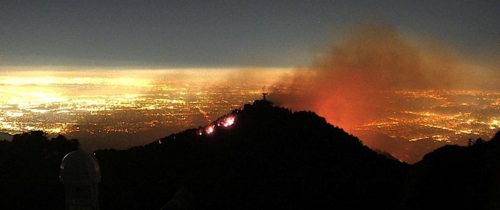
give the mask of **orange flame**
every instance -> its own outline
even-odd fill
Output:
[[[214,129],[215,125],[212,125],[208,126],[205,130],[207,134],[210,134],[214,132]]]
[[[221,124],[222,124],[223,127],[228,127],[234,124],[235,118],[234,116],[230,116],[225,118],[224,118]]]

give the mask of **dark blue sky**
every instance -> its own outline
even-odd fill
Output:
[[[278,67],[289,67],[308,64],[312,58],[311,54],[314,49],[328,46],[331,42],[332,35],[370,17],[375,17],[392,24],[403,34],[414,34],[439,40],[472,58],[500,59],[500,0],[471,1],[449,0],[434,1],[426,0],[414,1],[396,0],[392,1],[354,0],[345,1],[263,0],[248,1],[226,0],[178,0],[150,1],[146,0],[68,1],[1,0],[0,5],[0,66],[23,65],[61,65],[171,67],[273,66]]]

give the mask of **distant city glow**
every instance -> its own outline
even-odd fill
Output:
[[[395,91],[390,98],[395,103],[401,103],[400,110],[392,110],[386,113],[384,118],[380,118],[373,122],[357,126],[355,130],[370,130],[380,132],[394,138],[400,138],[415,141],[431,138],[436,141],[442,141],[452,143],[471,136],[486,136],[490,137],[498,130],[500,121],[500,107],[494,104],[500,100],[500,92],[495,91],[459,90],[455,91],[449,90],[428,90],[424,91]],[[464,100],[471,105],[464,106]],[[419,105],[425,102],[426,105]]]
[[[79,80],[71,79],[71,75],[56,75],[48,82],[32,84],[34,80],[1,83],[0,94],[3,99],[0,103],[0,132],[16,134],[32,130],[42,130],[49,133],[70,135],[77,134],[87,136],[91,139],[113,133],[131,135],[156,129],[162,130],[173,128],[178,131],[203,126],[197,131],[197,135],[212,134],[219,128],[229,128],[237,122],[237,115],[227,113],[240,108],[245,104],[261,98],[264,89],[272,90],[273,82],[281,75],[285,75],[286,71],[267,73],[263,71],[229,76],[221,73],[192,71],[191,73],[184,72],[180,79],[168,79],[180,76],[175,72],[149,72],[148,78],[126,79],[115,79],[110,76],[119,78],[123,75],[133,75],[132,72],[110,75],[106,78],[79,75]],[[500,129],[500,92],[495,91],[461,90],[433,90],[407,91],[387,91],[379,93],[392,104],[398,104],[395,109],[380,109],[380,117],[366,123],[357,125],[347,131],[355,134],[359,131],[374,131],[391,137],[408,141],[420,141],[426,139],[450,143],[461,143],[462,139],[474,138],[478,136],[490,137]],[[123,140],[122,144],[134,145],[133,140]],[[211,77],[203,81],[195,75],[203,75]],[[279,105],[279,101],[274,101],[272,93],[267,99]],[[287,91],[302,91],[298,88],[293,87]],[[0,80],[11,81],[4,74]],[[172,133],[163,133],[167,136]]]
[[[242,74],[234,74],[232,69],[122,70],[83,71],[57,69],[53,71],[25,68],[17,68],[12,71],[8,71],[0,76],[0,95],[3,99],[0,103],[0,132],[15,134],[32,130],[43,130],[50,133],[70,134],[77,132],[83,132],[93,135],[100,135],[112,132],[125,133],[134,133],[154,128],[174,127],[178,129],[185,129],[205,124],[235,109],[260,97],[261,89],[274,83],[273,81],[290,70],[273,68],[265,69],[237,69]],[[229,118],[222,123],[226,127],[234,123],[234,118]],[[228,85],[228,76],[236,86]]]

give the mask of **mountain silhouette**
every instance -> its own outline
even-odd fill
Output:
[[[79,145],[78,140],[72,139],[68,139],[62,135],[49,139],[46,133],[39,131],[32,131],[26,133],[14,135],[12,141],[0,140],[0,209],[64,209],[64,187],[59,181],[59,166],[64,155],[77,149]]]
[[[500,209],[500,203],[497,199],[500,195],[500,132],[494,138],[486,142],[479,138],[474,145],[468,146],[449,145],[439,148],[428,154],[419,162],[410,167],[406,185],[405,198],[403,198],[403,205],[404,209],[437,209],[441,208],[452,209]]]
[[[421,161],[411,165],[398,161],[382,151],[374,151],[363,145],[358,138],[329,123],[323,118],[310,111],[294,111],[276,106],[265,100],[258,100],[223,116],[206,126],[186,130],[157,140],[149,144],[124,150],[107,149],[93,152],[100,163],[102,180],[99,186],[99,203],[101,209],[266,209],[274,208],[287,209],[349,209],[358,208],[391,209],[499,209],[500,205],[496,198],[500,197],[500,133],[489,141],[479,139],[469,146],[450,145],[439,148],[425,156]],[[60,136],[50,139],[40,130],[13,136],[13,141],[0,141],[0,209],[64,209],[64,186],[58,181],[59,164],[64,154],[77,149],[79,142]]]
[[[366,206],[393,209],[400,203],[400,188],[403,184],[407,165],[374,152],[360,143],[359,139],[328,123],[325,119],[307,111],[293,112],[285,108],[273,106],[269,101],[259,100],[220,118],[210,125],[174,134],[143,147],[136,147],[126,151],[104,150],[95,152],[101,162],[103,194],[100,200],[104,207],[123,208],[139,207],[147,203],[153,209],[158,205],[167,203],[167,197],[161,198],[155,196],[171,194],[181,187],[189,190],[192,197],[190,206],[194,206],[198,209],[251,209],[274,208],[297,209],[326,208],[339,208],[343,209]],[[222,124],[227,117],[234,118],[234,124],[225,128]],[[213,125],[213,132],[206,132]],[[110,189],[120,189],[112,193]]]

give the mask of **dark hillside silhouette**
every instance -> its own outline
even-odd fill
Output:
[[[153,209],[167,203],[177,189],[184,187],[190,190],[193,198],[191,205],[201,209],[247,209],[278,208],[292,209],[333,208],[349,209],[368,205],[392,210],[400,204],[399,195],[407,165],[380,155],[363,146],[357,138],[330,124],[312,112],[292,112],[287,109],[273,106],[270,102],[261,100],[254,103],[245,105],[243,109],[233,111],[229,116],[235,116],[235,122],[231,127],[215,126],[213,133],[207,134],[203,128],[190,130],[164,138],[152,144],[123,151],[105,150],[96,152],[101,164],[103,181],[101,202],[104,208],[128,208],[139,207],[146,204]],[[118,193],[109,190],[118,189]],[[214,122],[223,120],[226,116]]]
[[[366,207],[377,209],[498,209],[500,205],[497,201],[500,196],[500,133],[490,141],[476,140],[467,147],[449,145],[438,149],[426,155],[423,160],[413,165],[399,162],[382,151],[378,154],[362,144],[359,139],[330,124],[323,118],[310,111],[293,112],[285,108],[274,106],[270,101],[258,100],[226,115],[209,125],[176,133],[146,145],[123,150],[112,149],[95,151],[101,170],[102,180],[99,186],[99,203],[101,209],[252,209],[354,209]],[[59,181],[59,165],[65,154],[78,148],[78,140],[69,140],[63,136],[48,139],[46,134],[39,130],[13,136],[12,141],[0,141],[0,209],[64,209],[64,187]]]
[[[0,141],[0,209],[64,209],[64,189],[62,185],[59,181],[59,166],[64,155],[77,149],[79,145],[78,140],[68,140],[64,136],[60,135],[49,140],[45,132],[39,131],[31,131],[31,132],[15,135],[11,141]]]
[[[450,145],[442,147],[426,155],[423,160],[415,164],[410,168],[407,181],[407,193],[404,202],[404,209],[437,209],[441,208],[452,209],[496,209],[500,208],[500,203],[498,199],[500,195],[500,132],[493,139],[487,142],[481,139],[476,140],[475,144],[466,147],[464,146]]]

